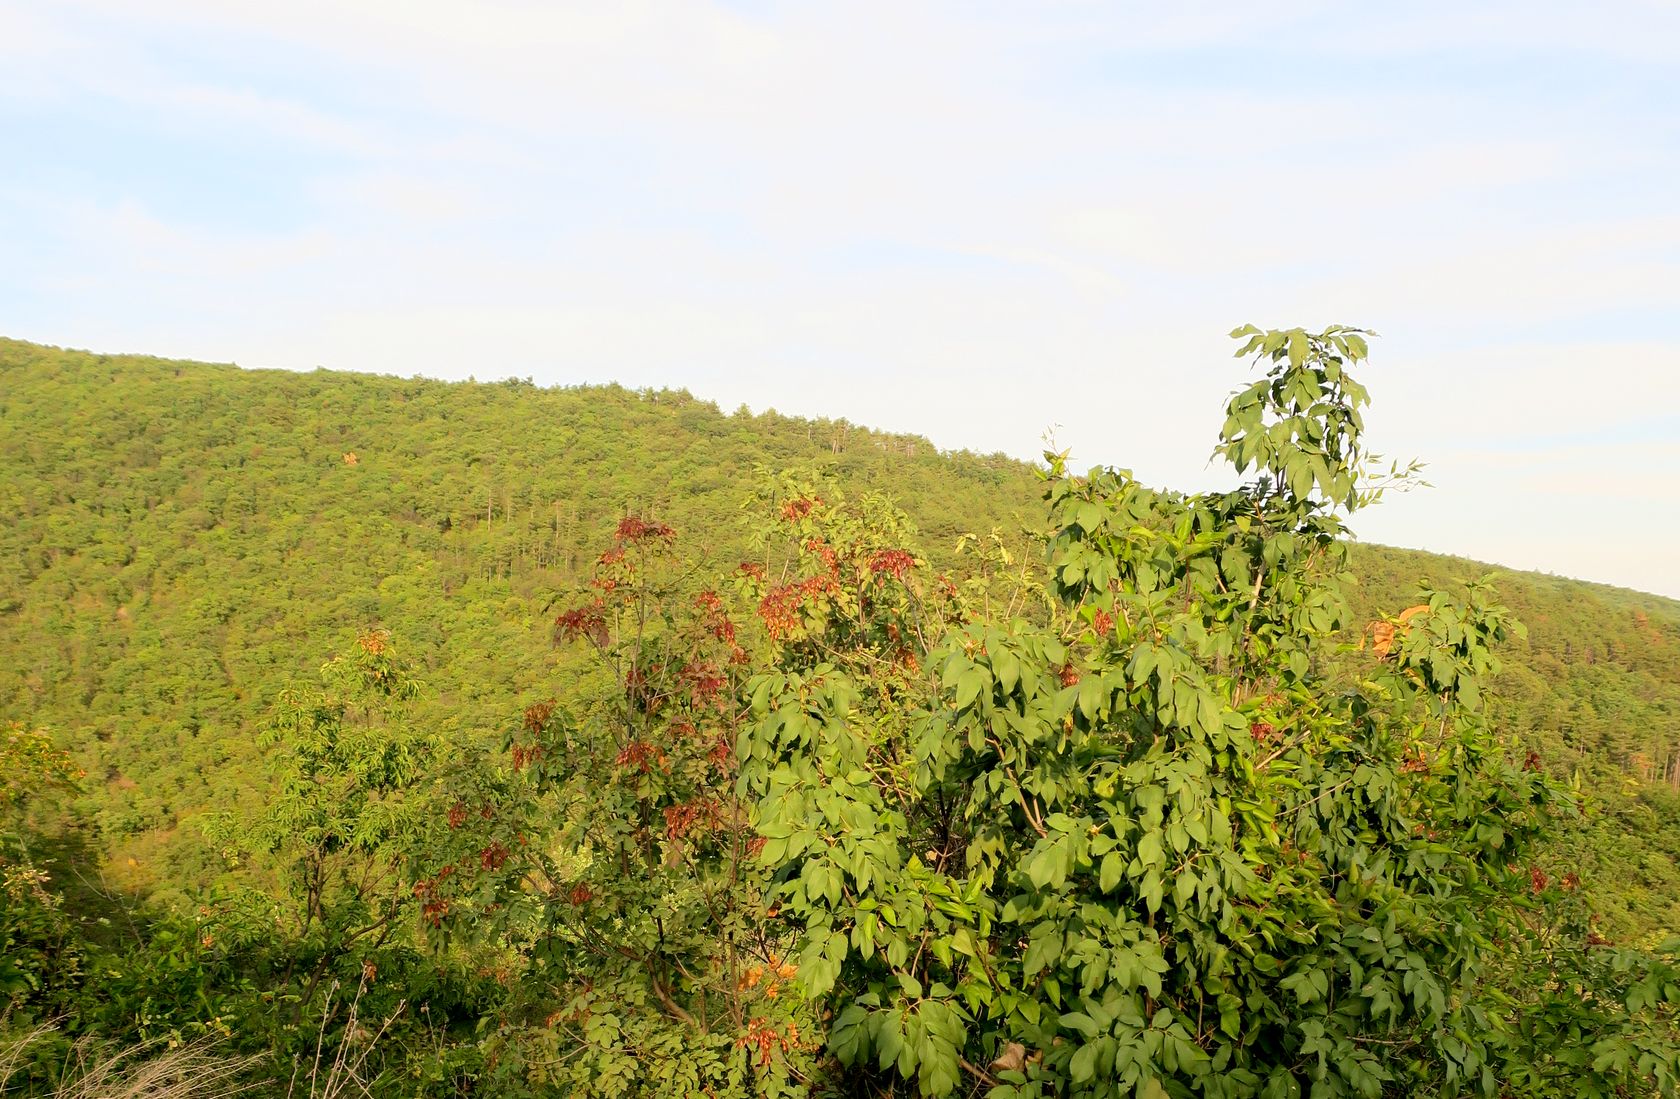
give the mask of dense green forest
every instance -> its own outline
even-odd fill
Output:
[[[686,394],[602,388],[545,391],[521,382],[467,385],[324,373],[308,376],[122,357],[98,358],[10,343],[3,345],[6,559],[20,563],[0,588],[6,661],[0,694],[10,716],[55,729],[99,782],[81,805],[113,852],[113,883],[148,892],[202,877],[205,867],[182,818],[265,789],[256,735],[278,690],[308,676],[347,640],[368,627],[390,629],[419,668],[428,690],[417,718],[456,740],[498,729],[505,716],[550,688],[545,601],[585,572],[623,514],[645,510],[680,528],[719,561],[737,561],[745,550],[738,517],[759,471],[821,460],[849,485],[920,502],[917,518],[931,545],[948,549],[962,530],[1019,529],[1035,494],[1030,470],[1006,459],[940,455],[920,439],[878,435],[847,424],[723,414]]]
[[[4,992],[16,1087],[48,1087],[95,1042],[202,1057],[182,1068],[314,1095],[333,1074],[381,1094],[807,1094],[1190,1095],[1566,1094],[1588,1069],[1607,1087],[1672,1091],[1674,983],[1659,948],[1680,926],[1680,603],[1648,595],[1352,541],[1338,518],[1372,502],[1356,486],[1358,391],[1339,379],[1364,353],[1337,332],[1254,345],[1277,387],[1229,410],[1225,455],[1278,477],[1208,498],[1151,493],[1119,474],[1072,475],[851,425],[721,409],[688,393],[263,371],[0,343],[0,722],[8,733]],[[1124,893],[1150,915],[1111,934],[1159,948],[1138,973],[1081,971],[1073,926]],[[1099,834],[1104,812],[1157,822],[1165,839],[1138,839],[1136,890],[1069,821]],[[906,855],[854,853],[842,872],[798,852],[811,821],[783,817],[789,805]],[[1169,748],[1114,760],[1142,800],[1045,761],[1105,756],[1123,726]],[[1357,781],[1368,808],[1267,848],[1278,816],[1343,805]],[[1132,679],[1140,654],[1173,648],[1182,698]],[[1375,960],[1312,946],[1367,936],[1401,959],[1391,997]],[[932,921],[897,939],[880,916],[913,893]],[[1387,878],[1355,904],[1313,874],[1356,880],[1343,863]],[[1212,826],[1163,815],[1152,788],[1207,806]],[[1049,756],[1024,730],[1035,721],[1075,738]],[[1239,935],[1244,903],[1294,914]],[[1152,869],[1147,843],[1186,855],[1172,881]],[[1483,956],[1552,967],[1542,985]],[[1034,674],[1062,709],[1035,718]],[[1254,424],[1313,422],[1281,443]],[[1114,678],[1116,696],[1087,699],[1077,686]],[[1285,467],[1309,434],[1320,464]],[[1402,852],[1401,820],[1435,845]],[[1460,584],[1492,572],[1496,597]],[[1451,765],[1419,762],[1426,737]],[[1309,383],[1334,397],[1288,404]],[[1274,873],[1280,850],[1307,869]]]

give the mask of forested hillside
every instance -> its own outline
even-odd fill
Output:
[[[263,868],[230,863],[227,831],[204,823],[257,812],[276,795],[272,753],[264,739],[294,687],[314,688],[323,664],[345,651],[376,661],[393,645],[416,682],[401,721],[437,741],[446,757],[500,750],[510,729],[548,703],[585,662],[577,647],[554,646],[556,598],[588,585],[611,555],[645,536],[620,524],[629,515],[668,525],[689,556],[688,571],[731,575],[768,552],[753,536],[767,489],[789,473],[861,501],[876,493],[905,511],[931,583],[956,589],[982,573],[1043,558],[1045,476],[1009,457],[940,452],[925,440],[836,422],[724,411],[683,391],[631,391],[611,385],[546,390],[526,382],[453,383],[318,371],[304,374],[77,352],[0,339],[0,722],[45,731],[86,774],[38,826],[55,889],[80,894],[89,923],[119,911],[150,919],[194,911],[211,891],[263,882]],[[1651,945],[1680,926],[1680,604],[1658,597],[1535,574],[1497,571],[1497,596],[1528,629],[1507,638],[1488,704],[1491,725],[1519,759],[1585,796],[1545,851],[1545,873],[1591,903],[1595,942]],[[1366,660],[1376,635],[1357,628],[1417,604],[1419,589],[1495,572],[1489,565],[1359,544],[1352,553],[1354,621],[1338,637],[1350,665]],[[892,549],[875,548],[868,569],[903,574]]]
[[[766,471],[795,467],[828,470],[851,490],[878,489],[911,514],[930,553],[947,566],[960,534],[1017,536],[1036,519],[1039,483],[1029,466],[1004,457],[939,452],[920,437],[881,434],[845,423],[723,411],[684,392],[635,392],[612,386],[544,389],[518,381],[461,384],[326,372],[303,374],[66,351],[0,340],[0,490],[10,521],[0,534],[8,567],[0,576],[0,714],[50,729],[97,778],[79,804],[113,856],[106,873],[121,888],[168,892],[207,873],[201,848],[178,825],[195,811],[264,789],[254,734],[281,687],[304,678],[361,629],[388,628],[419,666],[428,694],[417,717],[453,737],[478,736],[547,688],[547,599],[576,580],[624,513],[656,513],[726,563],[746,553],[740,510]],[[1600,813],[1581,854],[1604,884],[1605,919],[1622,935],[1680,927],[1680,604],[1657,597],[1535,574],[1501,572],[1500,593],[1529,627],[1500,681],[1505,728],[1542,746],[1553,765],[1579,771]],[[1407,605],[1419,583],[1482,575],[1488,565],[1381,547],[1359,547],[1360,609],[1369,620]]]
[[[1516,639],[1496,685],[1498,724],[1513,738],[1536,747],[1552,768],[1573,778],[1585,793],[1587,818],[1571,842],[1569,855],[1592,890],[1605,929],[1617,935],[1652,940],[1680,929],[1680,615],[1680,603],[1656,596],[1540,574],[1497,570],[1482,563],[1384,547],[1363,547],[1355,556],[1362,610],[1393,608],[1413,584],[1495,573],[1499,594],[1528,629],[1527,638]]]
[[[0,341],[0,500],[11,519],[0,536],[8,567],[0,580],[0,714],[52,729],[96,778],[80,805],[113,854],[111,881],[150,893],[203,877],[202,849],[178,825],[195,811],[264,790],[255,733],[281,687],[304,679],[361,630],[388,628],[416,663],[428,691],[416,717],[454,738],[478,736],[550,689],[547,600],[587,570],[622,515],[655,513],[723,563],[745,554],[741,509],[765,472],[794,465],[830,469],[852,489],[878,489],[911,509],[931,548],[948,557],[959,533],[1019,532],[1037,496],[1031,469],[1002,457],[938,454],[924,439],[879,434],[845,423],[726,413],[683,392],[633,392],[612,386],[547,391],[523,382],[466,385],[324,372],[309,375],[70,352]]]

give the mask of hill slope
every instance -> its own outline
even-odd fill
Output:
[[[209,853],[183,821],[199,810],[263,791],[265,775],[253,740],[273,696],[371,624],[391,629],[426,671],[428,696],[420,717],[457,737],[482,736],[541,693],[549,665],[545,598],[572,581],[627,509],[658,514],[727,565],[744,553],[738,510],[763,469],[820,465],[850,491],[880,490],[910,512],[934,561],[948,560],[957,534],[996,528],[1016,533],[1039,513],[1034,470],[1007,457],[941,453],[919,437],[875,433],[846,423],[724,412],[683,392],[440,382],[324,372],[301,374],[64,351],[0,339],[0,502],[9,516],[0,544],[0,718],[49,727],[80,756],[92,776],[78,809],[95,826],[115,884],[166,896],[210,873]],[[1680,602],[1535,574],[1505,573],[1499,589],[1532,632],[1511,654],[1502,682],[1504,727],[1541,751],[1549,766],[1577,771],[1595,809],[1558,855],[1580,867],[1613,934],[1646,936],[1680,922]],[[1367,616],[1405,606],[1417,581],[1478,575],[1486,566],[1409,551],[1358,547],[1359,607]]]

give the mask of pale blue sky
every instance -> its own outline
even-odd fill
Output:
[[[1206,462],[1223,395],[1243,379],[1222,334],[1235,324],[1359,323],[1376,329],[1371,426],[1380,450],[1425,459],[1434,489],[1397,498],[1357,524],[1364,537],[1680,595],[1680,5],[1666,4],[616,4],[95,2],[0,3],[0,333],[54,344],[289,367],[679,386],[716,400],[924,433],[940,445],[1035,457],[1046,429],[1082,463],[1125,464],[1153,482],[1199,488],[1221,478]]]

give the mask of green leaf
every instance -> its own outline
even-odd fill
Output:
[[[1020,665],[1016,656],[1007,649],[1003,649],[994,655],[993,665],[999,685],[1006,695],[1012,692],[1019,680]]]
[[[1120,882],[1124,866],[1124,861],[1117,852],[1111,852],[1104,856],[1101,862],[1099,874],[1099,889],[1105,893],[1113,892]]]
[[[1095,719],[1106,694],[1100,677],[1094,673],[1087,673],[1078,684],[1078,707],[1082,715],[1091,720]]]
[[[1069,1063],[1069,1078],[1076,1083],[1084,1083],[1094,1078],[1098,1048],[1095,1042],[1087,1042],[1075,1052]]]
[[[1153,830],[1144,833],[1138,842],[1137,853],[1138,859],[1145,868],[1158,866],[1164,864],[1163,841],[1162,831]]]

